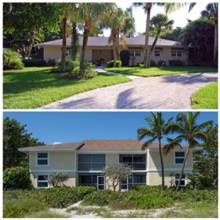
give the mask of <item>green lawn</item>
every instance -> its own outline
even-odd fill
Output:
[[[180,74],[194,73],[199,73],[203,72],[208,73],[212,72],[217,73],[217,68],[211,67],[204,67],[186,66],[178,67],[151,67],[147,69],[144,68],[134,67],[108,68],[104,69],[107,71],[117,73],[133,75],[145,77],[159,76],[172,75]]]
[[[192,95],[192,107],[195,109],[217,109],[218,107],[218,83],[216,82],[210,85],[206,86],[198,91]]]
[[[37,108],[52,102],[63,99],[72,95],[94,89],[108,86],[116,84],[128,82],[131,80],[126,77],[120,76],[99,75],[92,79],[88,80],[72,80],[62,79],[59,73],[51,73],[51,67],[35,67],[31,68],[24,68],[23,70],[15,71],[4,71],[4,83],[3,87],[4,91],[4,109],[24,109]]]

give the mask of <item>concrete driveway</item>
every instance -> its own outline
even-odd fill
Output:
[[[217,80],[217,74],[207,73],[200,74],[199,72],[195,74],[185,74],[172,76],[152,77],[133,77],[131,82],[93,90],[69,97],[63,100],[43,106],[44,109],[191,109],[191,95],[199,89]]]

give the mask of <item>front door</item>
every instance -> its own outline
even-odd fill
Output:
[[[121,190],[122,192],[130,190],[129,189],[129,179],[128,178],[125,180],[121,181]]]
[[[103,176],[97,176],[97,190],[104,190],[105,188],[105,177]]]

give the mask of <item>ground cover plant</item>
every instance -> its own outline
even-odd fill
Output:
[[[201,89],[192,95],[192,107],[195,109],[217,109],[218,107],[218,83],[216,82]]]
[[[161,76],[172,75],[180,74],[199,73],[217,73],[217,68],[213,67],[185,66],[178,66],[176,67],[167,66],[163,67],[152,67],[145,69],[147,68],[135,67],[125,67],[105,68],[106,71],[116,73],[132,75],[140,76],[145,77]]]
[[[73,95],[90,90],[102,87],[104,87],[121,83],[129,82],[131,80],[122,76],[112,76],[104,75],[100,74],[93,78],[88,80],[72,80],[64,79],[62,74],[56,73],[51,73],[52,67],[35,67],[31,68],[25,68],[20,71],[4,71],[4,108],[8,109],[31,108],[35,108],[40,107],[47,104],[67,97]]]
[[[12,190],[4,191],[4,217],[24,217],[34,212],[46,211],[50,208],[64,208],[83,199],[85,195],[95,191],[95,187],[81,187],[73,188],[61,187],[59,188],[41,189],[35,190],[37,189],[29,190]]]

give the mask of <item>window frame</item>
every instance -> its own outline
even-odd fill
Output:
[[[171,57],[182,57],[183,53],[181,50],[171,50]]]
[[[147,164],[146,158],[146,155],[144,154],[119,154],[119,163],[121,164],[128,165],[131,169],[133,171],[142,171],[144,170],[145,172]],[[131,157],[131,162],[127,163],[125,162],[121,162],[121,158],[122,156],[127,157],[125,156],[130,157]],[[134,162],[134,157],[137,156],[142,156],[144,160],[142,161],[144,162]],[[144,169],[134,169],[135,164],[136,165],[141,165],[139,164],[144,165]]]
[[[97,171],[103,171],[106,167],[106,154],[78,154],[77,163],[78,168],[77,166],[77,168],[79,172]],[[104,157],[104,168],[102,169],[94,169],[94,164],[99,164],[103,164],[103,162],[96,162],[94,163],[93,159],[92,157],[97,155],[103,155]],[[90,156],[90,158],[88,162],[79,162],[79,157],[82,156],[85,155]],[[84,164],[89,165],[89,169],[82,169],[80,168],[80,164]]]
[[[37,185],[36,183],[37,187],[38,188],[49,188],[49,175],[47,174],[38,174],[37,176]],[[46,187],[42,187],[38,185],[39,181],[41,183],[47,183],[47,186]],[[47,176],[47,180],[39,180],[39,178],[38,180],[39,176]]]
[[[49,152],[37,152],[36,155],[36,166],[39,167],[48,167],[49,165]],[[47,158],[39,158],[38,155],[39,154],[41,153],[46,153],[47,154]],[[41,160],[47,160],[47,164],[39,164],[38,161]]]
[[[154,56],[156,57],[160,57],[161,55],[161,51],[157,49],[154,51]],[[155,55],[158,54],[160,55]]]
[[[129,53],[130,57],[141,57],[141,50],[139,49],[129,49]]]
[[[185,152],[186,151],[175,151],[174,154],[174,159],[175,165],[182,165],[184,161],[185,156]],[[183,159],[183,162],[181,163],[177,163],[176,160],[177,159]],[[184,156],[176,156],[176,153],[183,153],[184,155]]]

